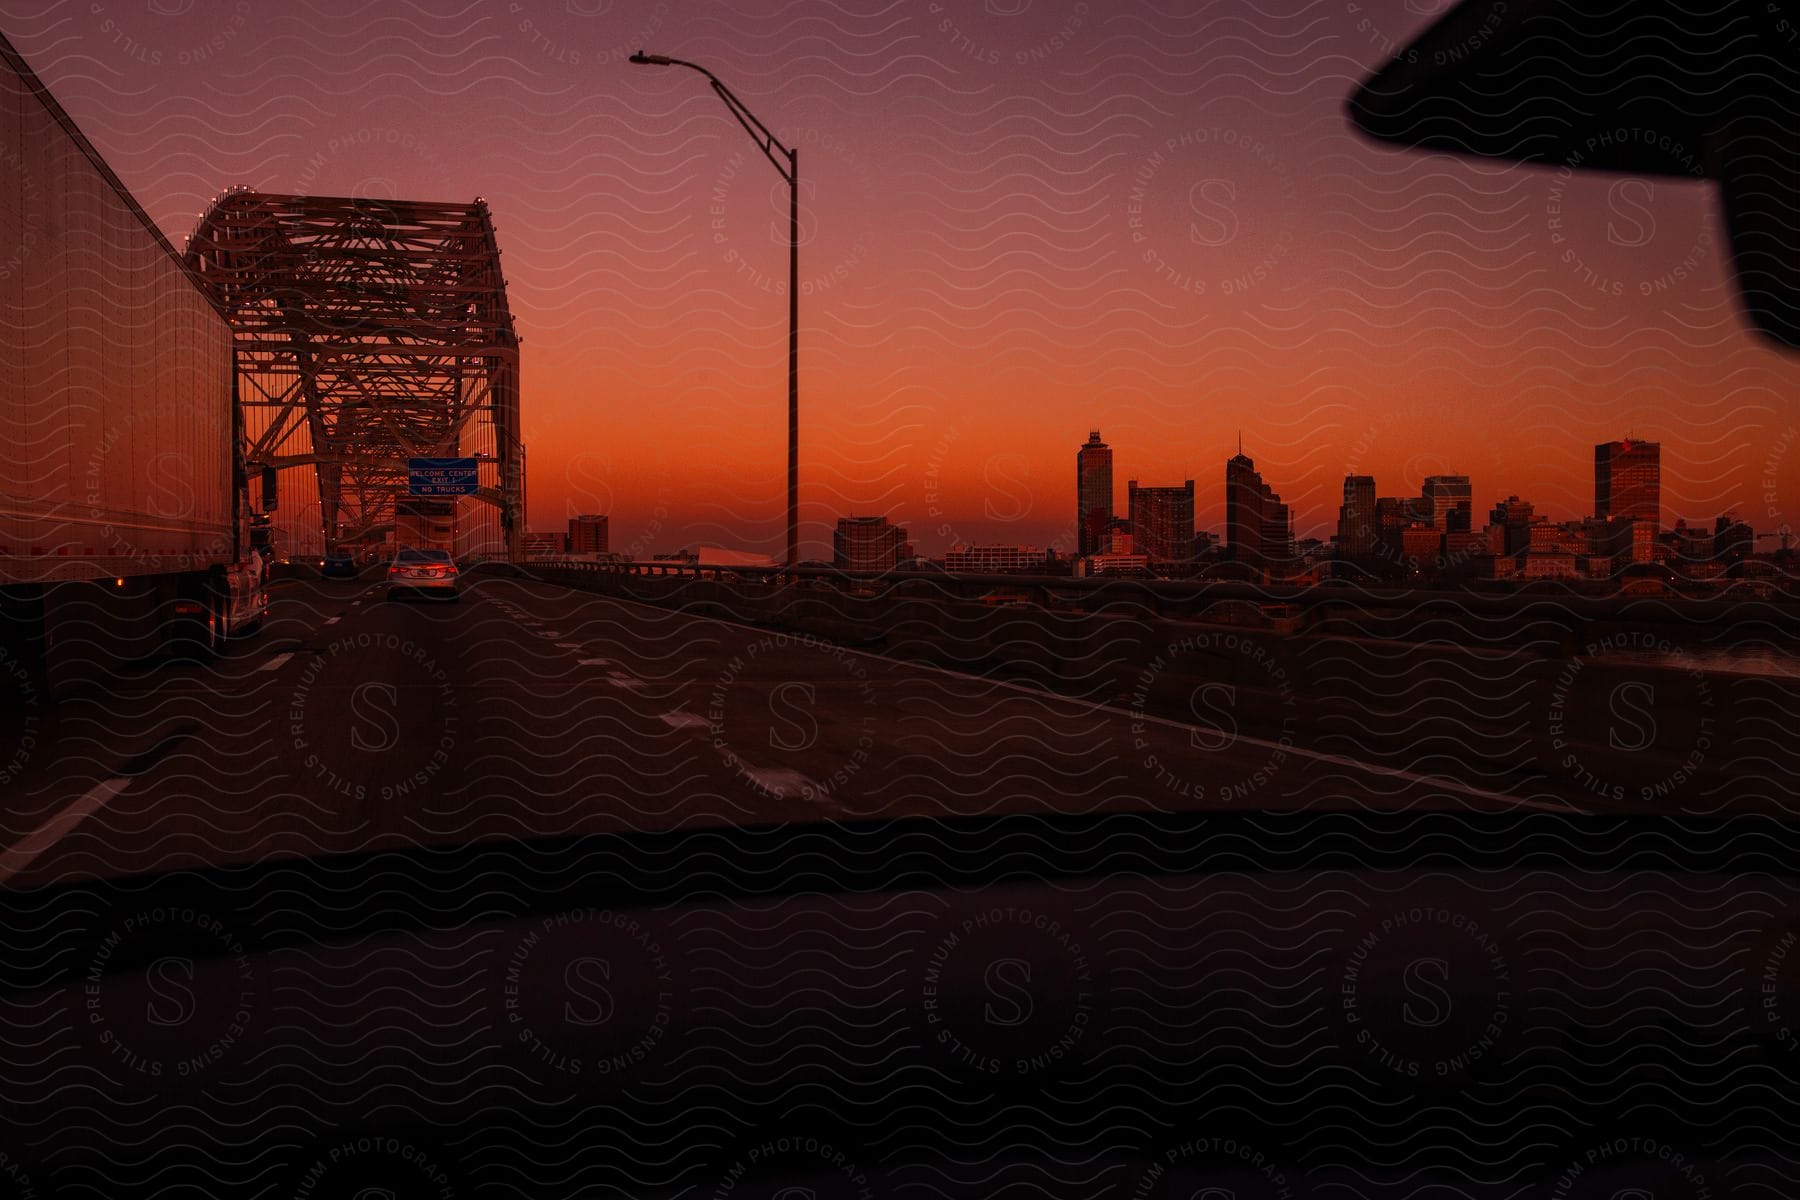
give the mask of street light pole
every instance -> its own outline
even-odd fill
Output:
[[[798,457],[799,452],[798,407],[798,246],[799,242],[797,150],[782,144],[716,76],[698,64],[665,56],[646,54],[640,50],[628,59],[632,64],[688,67],[706,76],[712,88],[752,137],[790,188],[790,248],[788,369],[787,566],[798,565],[799,544]]]

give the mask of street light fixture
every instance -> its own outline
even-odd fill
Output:
[[[647,54],[640,50],[628,59],[632,64],[688,67],[706,76],[711,87],[756,142],[790,188],[789,364],[788,369],[788,516],[787,565],[792,568],[798,564],[799,545],[798,460],[798,189],[797,150],[784,145],[711,71],[694,63],[665,56]]]

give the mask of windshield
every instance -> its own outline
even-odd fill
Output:
[[[0,0],[0,1008],[0,1196],[887,1198],[1666,1200],[1792,1194],[1800,1042],[1800,285],[1800,16],[1766,0],[737,0],[507,1]]]

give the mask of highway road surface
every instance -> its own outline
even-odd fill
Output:
[[[11,713],[0,755],[0,884],[16,887],[197,865],[433,843],[706,825],[1033,811],[1319,808],[1595,811],[1672,810],[1674,805],[1611,785],[1606,753],[1554,745],[1579,717],[1545,705],[1593,708],[1564,685],[1526,703],[1501,686],[1497,722],[1527,725],[1552,769],[1498,784],[1491,768],[1458,772],[1440,752],[1419,770],[1371,734],[1366,758],[1354,738],[1307,736],[1283,709],[1346,703],[1345,664],[1355,641],[1322,642],[1301,656],[1322,672],[1312,679],[1272,675],[1264,689],[1183,675],[1174,703],[1147,703],[1142,679],[1122,678],[1107,699],[1060,697],[1030,685],[904,662],[818,640],[497,574],[466,576],[460,603],[385,600],[377,579],[278,581],[267,628],[209,664],[159,664],[120,680],[114,690]],[[1665,722],[1658,778],[1730,777],[1722,726],[1731,718],[1705,694],[1691,721]],[[1430,711],[1407,713],[1399,728],[1432,728]],[[1698,793],[1697,810],[1719,807],[1718,788]],[[1493,675],[1504,684],[1513,670],[1502,655]],[[1404,679],[1387,689],[1405,702]]]

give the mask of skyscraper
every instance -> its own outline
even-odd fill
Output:
[[[833,538],[834,566],[841,569],[863,571],[884,571],[896,568],[905,554],[906,542],[906,528],[893,525],[883,516],[838,518]]]
[[[1099,552],[1101,541],[1113,518],[1112,450],[1100,439],[1100,431],[1091,430],[1087,443],[1078,449],[1077,459],[1078,520],[1077,524],[1078,552],[1082,557]]]
[[[1140,487],[1135,480],[1128,481],[1128,511],[1131,524],[1133,553],[1145,555],[1151,564],[1190,562],[1194,554],[1194,481],[1190,479],[1178,487]]]
[[[1621,517],[1648,522],[1653,529],[1660,529],[1660,443],[1625,440],[1595,445],[1595,517],[1602,520]]]
[[[1424,481],[1421,496],[1421,512],[1437,532],[1468,532],[1472,524],[1472,494],[1470,478],[1465,475],[1439,475],[1427,477]]]
[[[1240,452],[1226,463],[1226,532],[1228,552],[1235,560],[1260,565],[1292,557],[1293,540],[1290,515],[1287,507],[1255,469],[1253,460],[1243,454],[1240,442]]]
[[[1374,477],[1365,475],[1351,475],[1344,478],[1343,499],[1338,518],[1338,553],[1348,557],[1366,557],[1374,552],[1376,537],[1376,494]]]

